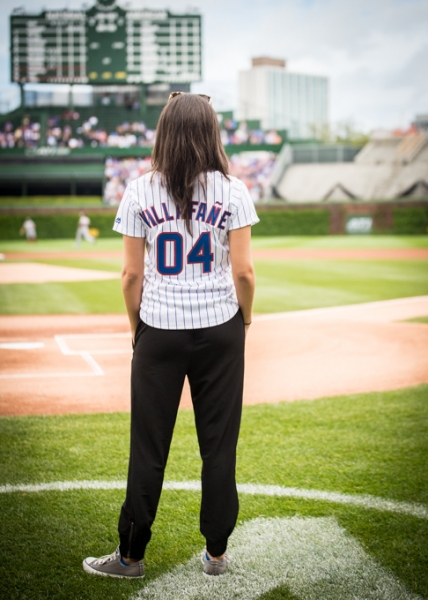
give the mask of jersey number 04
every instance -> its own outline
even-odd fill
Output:
[[[157,262],[157,269],[160,274],[167,276],[171,276],[178,275],[182,272],[184,264],[184,244],[182,234],[175,232],[167,232],[159,234],[157,238],[156,246]],[[203,273],[207,273],[211,272],[214,256],[211,250],[211,232],[204,232],[199,237],[187,255],[187,264],[202,264],[202,269]]]

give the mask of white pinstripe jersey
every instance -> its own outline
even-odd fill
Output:
[[[113,230],[128,236],[145,238],[146,244],[144,281],[140,315],[142,321],[153,327],[163,329],[195,329],[219,325],[231,319],[239,309],[232,276],[229,255],[228,231],[257,223],[258,219],[253,202],[244,183],[232,176],[228,179],[218,171],[206,173],[206,195],[201,182],[195,183],[191,224],[192,236],[187,232],[185,220],[180,218],[179,210],[161,182],[161,176],[157,173],[149,173],[130,183],[126,189],[118,210]]]

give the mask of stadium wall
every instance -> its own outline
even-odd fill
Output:
[[[319,208],[312,205],[297,205],[269,204],[257,206],[260,222],[253,230],[253,236],[313,235],[346,234],[346,221],[351,216],[370,216],[373,220],[372,234],[417,234],[422,235],[428,233],[428,198],[427,200],[410,202],[379,202],[352,204],[344,203],[332,203]],[[39,239],[74,238],[78,219],[78,209],[63,207],[59,208],[38,206],[30,209],[26,206],[0,210],[0,240],[20,240],[19,230],[26,216],[30,214],[36,224]],[[86,210],[92,226],[99,229],[100,237],[115,237],[112,227],[116,209],[99,207]]]
[[[107,158],[148,158],[152,152],[152,147],[128,148],[106,148],[84,148],[71,150],[67,148],[26,148],[0,149],[0,197],[9,196],[21,197],[47,195],[68,195],[73,196],[97,195],[102,196],[105,183],[105,162]],[[227,156],[243,152],[257,152],[262,150],[268,153],[278,153],[282,145],[265,144],[261,145],[242,144],[224,146]]]

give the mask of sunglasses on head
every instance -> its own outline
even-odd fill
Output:
[[[180,91],[173,91],[169,96],[168,101],[180,95],[184,95],[187,93]],[[195,94],[207,100],[208,104],[212,105],[212,100],[210,96],[205,94]]]

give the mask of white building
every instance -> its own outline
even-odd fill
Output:
[[[297,139],[320,138],[328,123],[328,81],[326,77],[301,74],[288,72],[284,60],[262,57],[252,59],[252,69],[239,72],[239,86],[237,119],[242,120],[256,119],[261,121],[261,125],[264,130],[269,129],[288,130],[289,139]]]

